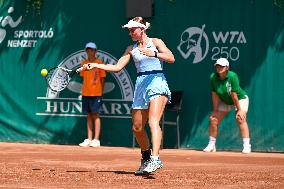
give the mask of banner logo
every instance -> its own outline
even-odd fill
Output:
[[[14,28],[18,26],[21,22],[22,20],[22,16],[21,16],[14,21],[12,17],[9,15],[8,15],[3,18],[3,16],[0,17],[1,27],[2,27],[4,28],[0,28],[0,42],[1,44],[4,39],[5,39],[6,35],[6,29],[3,29],[7,26],[5,25],[9,25],[12,28]],[[14,10],[14,8],[13,7],[9,7],[8,12],[8,14],[11,14]]]
[[[180,43],[179,44],[177,48],[181,54],[184,59],[188,59],[191,54],[194,56],[193,63],[198,63],[202,61],[208,53],[209,45],[208,37],[204,31],[205,25],[203,25],[202,28],[194,27],[190,27],[185,30],[181,35]],[[201,47],[205,46],[204,47],[204,48]]]
[[[54,33],[53,28],[49,28],[48,30],[34,30],[30,29],[26,30],[15,30],[14,33],[13,37],[9,38],[7,41],[7,47],[18,48],[16,47],[31,48],[36,47],[36,45],[38,41],[38,39],[50,39],[54,37]],[[19,17],[15,19],[10,16],[10,14],[14,12],[14,7],[9,7],[7,16],[0,16],[0,44],[3,43],[4,39],[6,38],[7,30],[7,26],[10,26],[10,28],[15,28],[19,26],[23,21],[24,20],[22,16]]]
[[[181,55],[185,59],[189,59],[193,55],[193,63],[199,63],[203,60],[208,56],[214,61],[221,57],[226,58],[232,61],[237,61],[240,56],[240,48],[242,44],[246,44],[247,42],[246,38],[243,31],[219,31],[205,32],[205,23],[201,28],[197,27],[190,27],[183,31],[181,35],[179,44],[177,48]]]
[[[133,98],[134,88],[130,77],[126,69],[122,69],[119,73],[112,73],[108,72],[104,83],[103,100],[102,110],[101,117],[124,118],[131,118],[131,106]],[[76,77],[72,79],[66,89],[60,92],[56,92],[51,90],[52,89],[47,88],[45,97],[37,97],[37,98],[44,108],[35,115],[44,116],[87,116],[82,112],[81,93],[82,84],[82,80],[79,75],[76,81]],[[88,57],[83,49],[70,55],[61,62],[58,66],[64,67],[73,70],[79,67],[82,61]],[[97,58],[101,59],[105,64],[110,64],[114,65],[117,63],[117,59],[110,54],[102,50],[98,50],[96,54]]]

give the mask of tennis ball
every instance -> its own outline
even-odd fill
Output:
[[[43,69],[41,70],[41,74],[44,78],[48,73],[47,69]]]

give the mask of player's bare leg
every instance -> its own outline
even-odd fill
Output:
[[[142,110],[134,109],[133,111],[132,109],[132,114],[133,132],[136,138],[137,142],[139,145],[142,151],[148,150],[150,146],[148,136],[144,128],[145,125],[147,120],[148,114],[148,110]]]
[[[152,138],[153,151],[152,155],[154,156],[158,156],[159,154],[160,147],[162,138],[162,133],[159,123],[160,125],[160,120],[163,114],[165,106],[168,100],[169,99],[165,96],[160,96],[156,98],[152,100],[151,99],[149,110],[149,125],[151,130]]]
[[[145,173],[151,173],[163,167],[163,164],[159,157],[159,151],[161,143],[162,137],[162,132],[159,123],[164,111],[165,106],[168,100],[169,99],[165,96],[160,96],[156,98],[152,100],[151,99],[149,110],[149,124],[152,136],[152,140],[153,152],[151,157],[151,161],[147,164],[147,166],[144,170]]]
[[[135,175],[140,175],[144,174],[144,170],[147,165],[149,161],[151,156],[151,152],[150,148],[149,139],[147,134],[144,128],[145,125],[148,117],[148,110],[145,110],[136,109],[132,110],[132,122],[133,124],[132,129],[138,143],[141,149],[141,153],[142,157],[140,166],[136,172],[135,170]]]

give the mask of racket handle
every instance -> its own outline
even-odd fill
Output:
[[[58,68],[68,72],[72,72],[72,70],[62,67],[58,67]]]
[[[76,72],[78,73],[84,70],[84,67],[81,67],[77,69]]]

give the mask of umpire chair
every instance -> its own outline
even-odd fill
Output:
[[[164,129],[166,125],[171,125],[176,126],[177,144],[177,148],[180,148],[180,124],[179,126],[180,113],[182,109],[182,101],[183,91],[171,91],[171,104],[167,104],[165,107],[165,109],[162,118],[161,123],[163,134],[163,135],[164,136]],[[175,114],[176,116],[176,117],[175,121],[167,121],[166,118],[166,112],[171,112]],[[163,138],[165,137],[163,137],[162,138],[161,148],[163,148]]]

